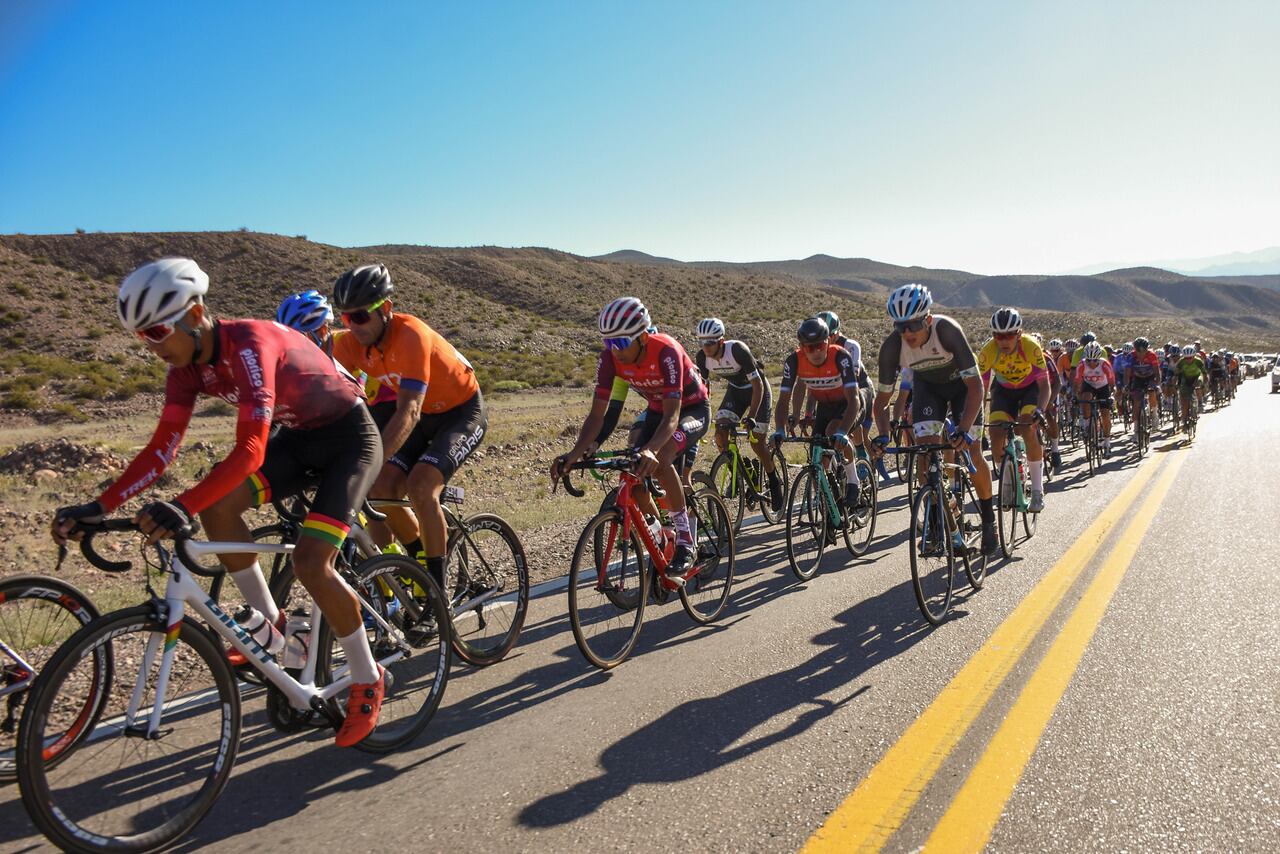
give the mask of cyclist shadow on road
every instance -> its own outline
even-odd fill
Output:
[[[867,683],[858,684],[858,679],[877,665],[907,650],[931,633],[917,609],[909,581],[858,603],[834,618],[838,624],[812,640],[819,651],[800,665],[764,677],[712,697],[686,702],[616,742],[600,754],[601,773],[528,805],[518,818],[526,827],[549,827],[568,823],[593,812],[638,784],[669,783],[692,779],[782,743],[829,717],[872,687]]]

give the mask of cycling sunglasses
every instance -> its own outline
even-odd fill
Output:
[[[918,319],[893,323],[895,331],[899,333],[908,332],[917,332],[922,330],[926,326],[926,321],[923,317]]]
[[[633,343],[635,339],[629,336],[617,336],[603,339],[605,348],[611,350],[622,350],[627,348]]]
[[[993,337],[998,340],[1011,340],[1020,337],[1021,332],[1005,332],[1003,333],[994,333]]]
[[[366,308],[350,312],[342,312],[341,314],[344,324],[350,325],[351,324],[362,325],[370,321],[373,312],[386,302],[386,298],[382,299]]]
[[[176,325],[168,323],[160,323],[140,330],[136,330],[135,333],[139,339],[152,344],[158,344],[168,339],[176,330]]]

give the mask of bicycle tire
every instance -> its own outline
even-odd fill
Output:
[[[363,613],[374,612],[393,629],[389,631],[370,615],[364,622],[373,656],[386,670],[387,683],[377,727],[354,747],[365,752],[379,754],[390,753],[415,739],[428,726],[446,690],[451,664],[451,623],[443,594],[435,580],[415,559],[394,553],[371,556],[350,570],[348,582],[368,604]],[[334,656],[343,654],[329,622],[325,620],[310,632],[309,653],[316,656],[316,685],[330,685],[342,667]],[[345,713],[344,694],[332,699],[330,711],[339,718]],[[398,651],[408,655],[392,662],[390,656]]]
[[[853,464],[857,468],[859,480],[859,489],[862,496],[863,506],[852,512],[848,511],[844,512],[843,538],[847,549],[852,556],[859,557],[865,555],[874,536],[878,513],[878,486],[875,474],[869,461],[861,458],[856,458]]]
[[[1015,536],[1018,508],[1016,502],[1016,467],[1011,456],[1006,453],[1001,459],[1001,463],[997,469],[996,496],[997,527],[1001,552],[1006,559],[1011,558],[1016,547]]]
[[[63,643],[99,615],[91,600],[75,586],[60,579],[28,574],[0,578],[0,636],[30,667],[29,673],[18,665],[0,660],[0,687],[8,687],[30,678],[34,680]],[[16,755],[16,732],[24,701],[30,691],[29,687],[0,697],[0,719],[7,725],[0,728],[0,786],[17,780]],[[105,699],[105,692],[111,681],[114,664],[109,650],[96,651],[93,666],[94,678],[83,709],[76,717],[81,733],[87,732],[87,723],[95,717]],[[23,602],[39,607],[46,616],[39,621],[20,606]],[[73,737],[61,750],[72,748],[78,739]],[[46,761],[57,761],[55,754]],[[13,613],[17,608],[24,613]]]
[[[746,462],[739,454],[738,459],[738,471],[734,471],[734,454],[729,451],[723,451],[714,459],[710,471],[710,478],[717,492],[722,498],[733,522],[735,534],[740,531],[745,510],[746,479],[742,469]]]
[[[761,514],[767,525],[775,525],[784,518],[785,510],[785,501],[788,494],[790,481],[787,460],[777,448],[770,450],[769,454],[774,464],[774,471],[777,476],[782,499],[782,506],[775,510],[772,503],[772,497],[767,474],[763,474],[763,491],[758,503]]]
[[[955,495],[959,504],[959,529],[966,544],[966,550],[962,557],[965,571],[972,589],[976,591],[981,589],[984,584],[988,557],[982,550],[982,529],[981,504],[978,498],[972,481],[966,477],[963,482],[963,488]]]
[[[455,530],[447,549],[446,574],[452,586],[464,596],[478,585],[506,591],[492,609],[484,602],[478,612],[466,607],[467,601],[451,595],[453,610],[453,630],[450,635],[454,653],[465,662],[477,667],[489,666],[505,657],[517,642],[527,615],[530,583],[527,561],[523,547],[513,527],[501,517],[491,513],[478,513],[468,517],[459,523],[471,536],[470,540]],[[479,574],[467,557],[474,551],[484,552],[484,541],[494,541],[493,554],[479,554]],[[499,620],[500,633],[487,633],[488,625]],[[466,614],[473,614],[477,631],[469,631],[467,624],[473,620]],[[474,536],[480,530],[494,534],[497,538]]]
[[[786,545],[789,565],[798,579],[808,581],[817,574],[826,545],[828,520],[824,501],[814,475],[814,468],[810,465],[801,469],[793,480],[788,501],[786,528]],[[814,554],[802,554],[797,551],[807,538],[811,538],[816,545]]]
[[[230,775],[238,750],[241,723],[240,694],[220,644],[214,643],[208,631],[188,616],[179,623],[176,637],[167,636],[167,626],[156,618],[154,605],[148,604],[106,614],[81,629],[55,654],[27,704],[19,736],[19,781],[23,802],[36,827],[60,848],[84,852],[142,852],[165,847],[188,833],[212,808]],[[59,716],[55,705],[65,684],[74,681],[78,663],[92,650],[111,643],[117,660],[134,660],[121,650],[144,640],[150,648],[173,644],[175,660],[167,693],[167,712],[158,739],[123,734],[122,715],[104,715],[79,747],[51,766],[41,760],[50,718]],[[122,774],[120,765],[98,784],[84,779],[85,765],[117,755],[139,767],[130,774]],[[175,745],[195,722],[215,734],[214,747],[192,748]],[[107,706],[125,708],[138,677],[125,684],[117,684],[109,691]],[[118,814],[131,794],[148,800],[147,805],[122,822]],[[156,775],[156,762],[175,764],[157,785],[140,785]],[[194,667],[201,661],[208,669],[209,684],[196,684]],[[167,808],[153,801],[169,796],[181,801],[177,808]],[[197,761],[209,771],[195,774],[188,768]],[[151,709],[155,698],[145,697],[139,711]],[[159,825],[143,829],[139,824],[154,817]],[[181,787],[185,779],[194,779],[193,786]],[[153,655],[154,667],[161,658]]]
[[[698,572],[688,579],[679,592],[682,605],[690,617],[699,624],[711,623],[722,614],[729,600],[735,573],[736,551],[734,532],[730,523],[729,511],[722,498],[714,490],[702,489],[694,494]]]
[[[622,512],[616,507],[600,512],[588,522],[576,544],[571,562],[568,589],[568,605],[571,627],[576,645],[589,663],[601,669],[611,669],[626,660],[638,639],[647,600],[649,565],[648,556],[636,532],[632,529],[626,539],[620,536],[623,529]],[[589,630],[599,622],[607,627],[597,634]],[[605,583],[600,585],[601,568],[605,571]],[[604,545],[596,546],[598,530]],[[615,565],[615,550],[619,558]]]
[[[913,591],[922,614],[931,625],[939,625],[947,618],[954,589],[955,555],[943,519],[945,503],[941,496],[941,485],[932,485],[918,491],[912,506],[910,549],[909,553]],[[940,547],[942,560],[937,566],[929,567],[924,564],[925,557],[936,556]],[[925,583],[935,575],[939,589],[935,591],[932,583]],[[930,537],[938,537],[941,544],[933,542]]]

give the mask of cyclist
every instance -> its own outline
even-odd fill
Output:
[[[862,399],[862,419],[855,425],[851,434],[857,455],[864,459],[869,459],[868,448],[872,424],[871,411],[873,392],[869,377],[862,359],[862,349],[859,342],[840,332],[840,318],[835,311],[823,310],[814,315],[828,324],[832,343],[848,350],[854,362],[858,380],[859,394]],[[885,484],[891,480],[882,457],[873,462]],[[806,403],[806,412],[811,413],[816,407],[816,402],[811,400]]]
[[[1150,351],[1148,339],[1140,336],[1134,340],[1132,358],[1126,365],[1125,382],[1132,396],[1135,414],[1138,407],[1144,405],[1144,392],[1149,405],[1148,413],[1155,413],[1159,407],[1158,396],[1159,362],[1154,352]],[[1148,429],[1152,429],[1155,425],[1149,414]]]
[[[848,435],[851,429],[860,419],[861,399],[858,393],[855,363],[849,351],[831,341],[829,328],[823,320],[813,316],[802,322],[797,331],[798,348],[789,355],[784,362],[778,401],[774,417],[775,428],[772,439],[776,447],[784,435],[784,425],[793,425],[802,403],[802,399],[791,394],[799,381],[816,404],[812,433],[831,436],[846,462],[845,470],[848,487],[844,499],[845,509],[851,511],[862,506],[861,480],[854,462],[854,450]]]
[[[752,450],[761,462],[767,478],[772,504],[775,511],[782,509],[785,498],[782,493],[782,484],[765,441],[769,414],[772,410],[772,393],[762,365],[745,343],[739,340],[725,340],[725,325],[719,318],[711,317],[700,321],[695,329],[700,346],[695,358],[696,367],[704,382],[708,383],[712,373],[724,378],[728,387],[716,413],[715,443],[721,452],[727,449],[729,428],[741,421],[747,429]]]
[[[1207,368],[1198,351],[1194,345],[1185,345],[1181,351],[1181,357],[1173,368],[1178,381],[1182,418],[1184,423],[1188,422],[1192,395],[1198,394],[1204,383],[1204,379],[1207,374]]]
[[[642,478],[655,475],[664,489],[676,535],[676,549],[667,572],[669,580],[679,584],[679,576],[687,570],[692,557],[693,539],[682,481],[673,464],[687,449],[695,446],[707,430],[710,419],[707,390],[692,360],[678,341],[669,335],[651,331],[650,313],[638,298],[627,296],[613,300],[602,309],[598,319],[598,330],[604,345],[598,366],[594,401],[572,449],[552,462],[549,475],[556,481],[595,444],[608,406],[615,378],[621,378],[647,398],[650,414],[645,420],[637,439],[640,458],[635,472]],[[634,496],[646,512],[657,515],[647,491],[639,488]]]
[[[393,310],[393,282],[386,265],[379,263],[352,268],[334,282],[332,301],[349,331],[334,337],[333,353],[338,362],[354,373],[363,372],[396,393],[394,408],[386,406],[382,412],[389,416],[382,426],[383,463],[370,497],[396,500],[407,494],[420,528],[420,533],[409,523],[407,513],[387,513],[391,529],[414,557],[423,563],[443,589],[447,528],[440,502],[445,485],[481,443],[488,427],[485,405],[472,365],[442,336],[418,317]],[[386,534],[370,528],[381,547],[389,544]]]
[[[1050,395],[1048,407],[1045,412],[1046,418],[1045,431],[1050,441],[1050,461],[1054,471],[1060,471],[1063,466],[1059,449],[1059,431],[1056,414],[1058,405],[1063,389],[1063,380],[1057,368],[1057,356],[1045,349],[1045,361],[1050,384]],[[1038,345],[1044,340],[1040,333],[1031,333]],[[1060,354],[1061,342],[1057,339],[1051,339],[1050,344],[1056,343]]]
[[[1048,408],[1051,386],[1044,355],[1038,343],[1029,335],[1024,333],[1022,319],[1015,307],[999,308],[991,317],[992,339],[985,343],[977,358],[979,370],[991,394],[990,415],[991,445],[993,456],[999,456],[1005,446],[1007,425],[1026,415],[1040,416]],[[1044,453],[1034,423],[1014,426],[1025,442],[1031,481],[1029,512],[1040,513],[1044,505]]]
[[[932,314],[932,296],[927,287],[914,283],[901,286],[891,293],[886,308],[895,328],[881,345],[878,360],[878,380],[873,411],[879,434],[873,444],[873,453],[879,456],[889,440],[887,407],[899,369],[912,369],[912,394],[911,409],[914,435],[921,444],[942,444],[946,438],[955,449],[967,448],[976,471],[973,478],[980,505],[983,529],[982,552],[992,555],[999,547],[994,524],[991,473],[981,449],[982,409],[984,390],[976,359],[960,325],[948,316]],[[944,436],[948,412],[955,426],[949,436]]]
[[[1217,389],[1218,401],[1225,402],[1227,389],[1226,382],[1227,369],[1222,350],[1218,350],[1211,355],[1208,362],[1209,368],[1209,379],[1211,386]]]
[[[1076,398],[1080,401],[1083,416],[1086,421],[1094,415],[1093,406],[1097,406],[1100,411],[1104,456],[1110,456],[1111,414],[1113,403],[1113,391],[1116,381],[1113,367],[1104,357],[1104,350],[1094,341],[1084,349],[1083,357],[1074,374],[1073,383]]]
[[[64,543],[75,520],[98,520],[153,484],[175,457],[199,394],[214,395],[239,406],[235,448],[202,481],[172,500],[147,502],[134,518],[151,543],[187,530],[197,513],[213,540],[251,542],[242,514],[276,495],[286,496],[313,485],[317,491],[292,557],[294,572],[330,622],[348,659],[352,680],[345,720],[335,739],[338,746],[353,746],[376,726],[385,687],[382,669],[374,660],[363,628],[357,597],[334,569],[334,559],[374,478],[382,447],[379,435],[353,381],[298,332],[267,320],[215,321],[203,304],[209,277],[189,258],[166,258],[140,266],[122,281],[117,308],[122,324],[168,365],[164,408],[154,436],[121,476],[93,502],[59,509],[52,526],[54,539]],[[221,561],[247,601],[279,630],[284,618],[275,605],[256,559],[251,555],[223,555]],[[281,428],[268,439],[273,423]]]
[[[327,354],[332,356],[334,337],[348,335],[349,331],[334,329],[334,316],[329,300],[315,289],[293,294],[284,299],[277,310],[276,321],[306,334]],[[370,413],[381,432],[395,412],[397,396],[392,387],[361,373],[357,379],[362,385]],[[408,508],[392,507],[386,509],[389,514],[397,517],[397,527],[410,536],[405,545],[408,553],[415,555],[422,551],[419,526],[416,518]],[[369,519],[365,523],[375,540],[385,545],[390,542],[392,535],[387,523]],[[346,369],[339,364],[339,369],[346,373]]]

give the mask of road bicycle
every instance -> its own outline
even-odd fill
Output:
[[[448,485],[442,493],[441,506],[446,519],[447,535],[445,570],[445,587],[452,626],[450,636],[455,655],[473,666],[484,667],[502,660],[517,643],[528,611],[530,583],[526,555],[518,535],[506,520],[494,513],[476,513],[465,517],[458,515],[466,493],[460,486]],[[409,501],[376,499],[369,502],[374,508],[409,505]]]
[[[1109,400],[1098,401],[1095,397],[1078,402],[1080,416],[1076,416],[1082,419],[1080,430],[1089,474],[1092,475],[1101,467],[1105,454],[1106,441],[1100,409],[1113,410],[1113,402]],[[1090,407],[1088,416],[1083,415],[1084,406]]]
[[[1024,439],[1016,433],[1015,426],[1027,426],[1032,422],[1020,417],[1005,430],[1006,440],[996,467],[996,498],[997,526],[1001,551],[1005,558],[1010,558],[1019,543],[1035,535],[1038,514],[1029,512],[1030,484],[1029,462]],[[1015,536],[1019,520],[1025,536],[1021,541]],[[1034,420],[1039,421],[1044,417],[1037,413]]]
[[[17,728],[23,705],[36,678],[58,647],[77,630],[100,615],[89,598],[77,588],[63,580],[35,575],[19,575],[0,579],[0,785],[17,780],[16,759]],[[101,703],[112,664],[106,650],[97,652],[85,671],[91,680],[85,695],[85,704],[74,716],[68,739],[59,749],[75,742],[85,723],[94,714],[96,705]],[[57,755],[51,750],[49,759]]]
[[[60,848],[78,851],[149,851],[172,844],[192,829],[211,809],[229,778],[239,746],[242,697],[221,643],[237,648],[266,681],[268,721],[281,730],[295,732],[316,716],[340,727],[350,678],[341,646],[318,608],[312,605],[305,637],[290,633],[279,660],[267,652],[195,579],[222,573],[201,564],[201,558],[219,554],[290,554],[292,544],[200,542],[180,534],[170,547],[160,543],[143,551],[148,570],[145,586],[149,602],[100,616],[81,628],[55,653],[31,691],[20,725],[17,761],[23,803],[36,826]],[[377,729],[356,746],[370,753],[386,753],[408,744],[426,728],[442,698],[450,667],[447,609],[437,585],[414,560],[399,555],[379,555],[352,567],[339,560],[339,571],[358,598],[374,657],[385,670],[386,692]],[[75,731],[74,716],[86,706],[87,662],[103,649],[110,651],[116,669],[105,689],[106,699],[84,725],[76,743],[48,759]],[[83,556],[102,571],[129,571],[132,562],[106,560],[92,548],[94,534],[138,531],[130,519],[110,519],[97,523],[79,523]],[[163,595],[151,586],[152,575],[165,577]]]
[[[779,440],[784,443],[802,443],[809,446],[809,462],[799,470],[792,481],[786,516],[786,542],[788,561],[793,572],[800,580],[810,580],[818,571],[826,546],[835,542],[836,532],[840,532],[851,555],[860,556],[866,553],[875,531],[878,491],[875,475],[868,460],[858,457],[851,463],[845,463],[831,436],[817,435],[808,437],[789,437]],[[845,465],[857,466],[859,490],[857,507],[846,513],[844,500],[848,486]]]
[[[711,623],[723,613],[731,593],[736,557],[732,520],[722,498],[710,487],[694,490],[687,505],[695,553],[689,568],[674,580],[667,572],[675,547],[673,533],[646,519],[634,497],[636,487],[660,493],[648,478],[643,480],[632,471],[640,456],[632,451],[591,456],[572,465],[569,470],[616,471],[621,479],[615,502],[598,513],[587,523],[574,548],[568,583],[568,609],[575,642],[586,660],[600,669],[611,669],[627,659],[639,638],[651,582],[661,597],[676,591],[686,612],[697,624]],[[580,498],[584,492],[573,485],[566,471],[560,481],[568,493]]]
[[[746,506],[757,505],[765,521],[771,525],[779,520],[783,508],[775,509],[767,478],[758,459],[745,460],[740,451],[738,439],[749,434],[731,425],[727,430],[728,440],[726,449],[715,458],[710,469],[710,482],[724,500],[734,524],[735,533],[740,532]],[[787,494],[789,479],[786,458],[776,449],[769,450],[780,485],[779,505]]]
[[[982,528],[980,504],[970,476],[976,471],[967,450],[955,452],[947,445],[928,444],[908,447],[886,447],[885,453],[923,455],[925,483],[917,493],[911,506],[909,551],[913,591],[923,616],[932,625],[942,624],[950,609],[957,570],[962,565],[973,591],[981,589],[985,579],[987,557],[981,549]],[[958,453],[964,464],[949,462],[943,458],[952,453]]]
[[[1133,434],[1136,453],[1139,459],[1145,456],[1149,449],[1152,420],[1147,390],[1142,389],[1130,391],[1126,397],[1132,397],[1132,405],[1134,430]]]

